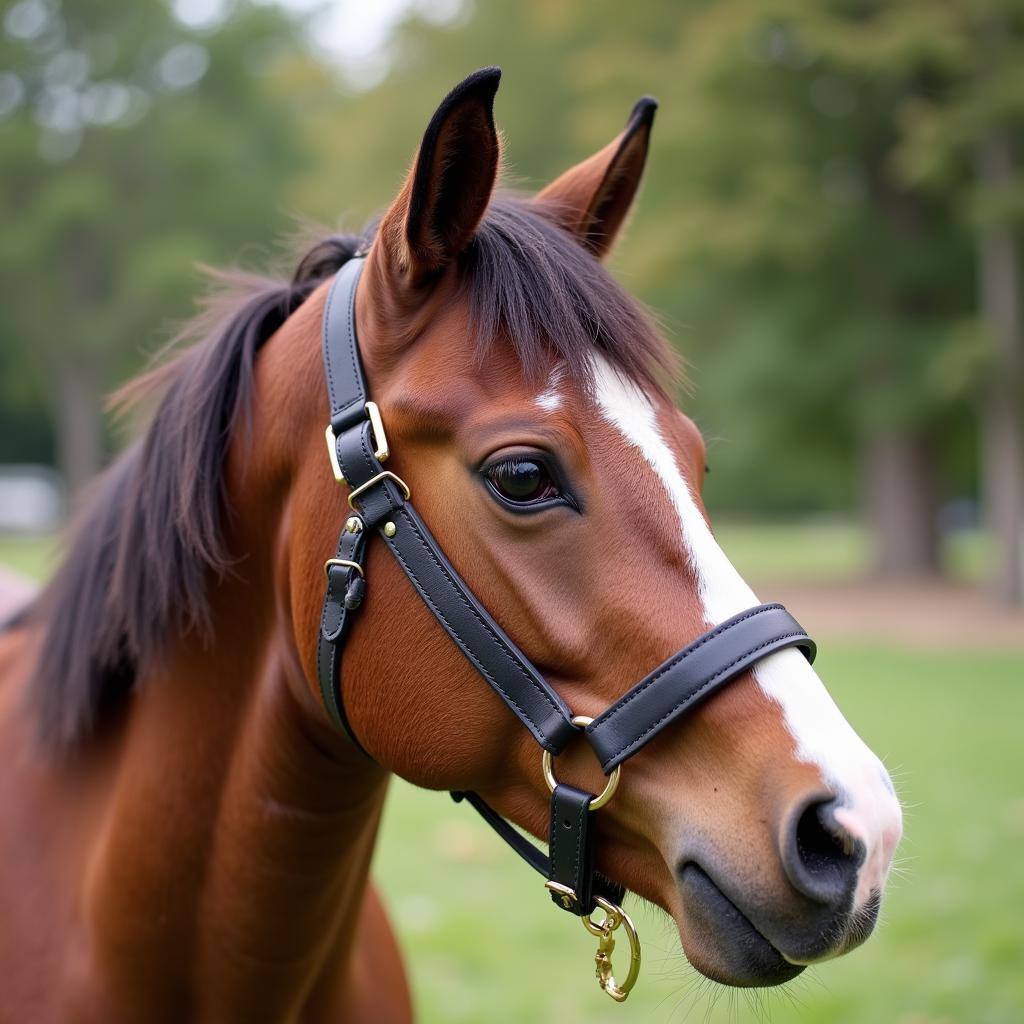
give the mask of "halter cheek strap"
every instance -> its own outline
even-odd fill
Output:
[[[625,998],[629,987],[617,985],[610,969],[611,931],[625,924],[634,955],[629,979],[634,980],[639,964],[639,947],[632,924],[619,906],[624,889],[593,872],[593,811],[612,797],[622,763],[673,722],[770,653],[795,646],[812,662],[816,645],[781,604],[758,605],[718,625],[661,664],[594,720],[575,718],[564,701],[482,605],[449,561],[412,505],[408,485],[384,467],[390,451],[379,411],[368,395],[356,334],[355,296],[364,260],[357,258],[346,263],[335,278],[326,303],[323,325],[323,357],[332,414],[325,438],[335,479],[349,487],[348,501],[352,511],[342,530],[334,556],[325,563],[327,582],[318,640],[317,672],[324,705],[333,722],[362,749],[348,721],[342,696],[341,661],[345,638],[366,591],[365,554],[370,533],[377,532],[445,632],[540,745],[544,753],[545,776],[552,791],[548,855],[529,842],[475,793],[452,793],[454,799],[468,801],[518,854],[545,876],[555,904],[583,918],[585,926],[602,941],[597,956],[599,982],[615,999]],[[556,781],[549,761],[581,734],[589,741],[610,781],[599,797]],[[606,912],[604,922],[596,923],[589,918],[597,906]]]

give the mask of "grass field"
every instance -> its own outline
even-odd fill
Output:
[[[35,580],[43,580],[48,574],[52,561],[59,549],[59,544],[55,538],[0,534],[0,565]]]
[[[722,988],[710,993],[683,961],[672,928],[660,914],[634,905],[644,945],[645,967],[627,1006],[617,1007],[596,989],[591,971],[592,941],[573,920],[552,910],[538,880],[479,823],[470,809],[454,806],[447,797],[396,784],[388,808],[376,870],[407,950],[423,1021],[558,1022],[574,1021],[649,1022],[770,1020],[806,1024],[1018,1024],[1024,1020],[1024,754],[1020,731],[1024,716],[1024,656],[930,655],[826,645],[818,664],[848,718],[892,769],[906,809],[905,838],[899,852],[900,874],[891,883],[880,926],[872,940],[846,958],[811,969],[784,990],[765,993],[757,1000]]]
[[[787,522],[767,523],[724,522],[716,524],[716,533],[723,547],[742,574],[758,579],[848,579],[862,575],[870,565],[870,540],[862,527],[847,521],[822,520],[796,523]],[[11,536],[0,535],[0,563],[37,579],[43,578],[58,546],[52,538]],[[951,575],[963,579],[978,579],[991,557],[985,538],[976,531],[965,530],[952,536],[943,546],[943,559]]]
[[[644,941],[644,970],[627,1005],[618,1007],[598,991],[592,977],[593,942],[573,920],[553,910],[536,876],[504,848],[469,808],[455,806],[445,794],[423,792],[397,781],[388,804],[375,870],[406,950],[421,1019],[426,1022],[650,1022],[770,1020],[777,1024],[1020,1024],[1024,1017],[1024,655],[972,651],[924,653],[824,640],[818,666],[848,718],[892,769],[906,807],[905,837],[877,933],[863,948],[840,960],[808,971],[787,988],[753,996],[705,986],[683,962],[672,926],[660,913],[629,903]],[[721,534],[736,563],[750,574],[842,577],[862,570],[867,548],[855,530],[827,525],[816,527],[724,527]],[[46,542],[0,541],[0,562],[40,578],[45,573],[51,548]],[[970,575],[983,557],[976,546],[958,554]]]

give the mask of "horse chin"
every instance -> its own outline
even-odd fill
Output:
[[[779,985],[794,979],[805,967],[791,962],[760,932],[722,891],[699,865],[690,861],[682,870],[679,877],[680,890],[686,910],[687,926],[680,929],[685,955],[694,968],[713,981],[733,987],[767,987]]]

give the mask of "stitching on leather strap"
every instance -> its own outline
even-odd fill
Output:
[[[376,457],[373,453],[371,448],[367,444],[367,429],[362,429],[359,435],[360,446],[368,467],[372,471],[381,465],[376,461]],[[401,506],[395,502],[388,485],[387,477],[380,482],[384,485],[383,492],[387,499],[389,507],[392,512],[397,511]]]
[[[670,670],[708,643],[746,621],[766,612],[782,609],[780,604],[770,604],[757,607],[726,623],[721,624],[713,630],[705,634],[690,646],[685,648],[648,678],[629,691],[614,704],[599,716],[588,729],[593,732],[596,726],[627,705]]]
[[[504,653],[508,664],[514,667],[556,714],[564,718],[563,713],[551,697],[535,679],[527,673],[502,640],[469,602],[444,566],[438,559],[419,531],[415,522],[403,506],[395,512],[404,518],[418,542],[450,584],[453,593]],[[495,676],[483,666],[457,629],[452,624],[422,585],[415,573],[392,540],[391,546],[407,574],[414,582],[421,595],[452,635],[458,639],[461,649],[478,669],[520,714],[521,718],[538,740],[546,747],[550,742],[521,706]]]
[[[579,892],[580,864],[582,854],[584,830],[584,819],[589,810],[589,801],[585,801],[581,805],[578,812],[576,826],[576,837],[573,876],[574,889],[577,893],[577,904],[582,908],[583,893]]]
[[[656,721],[648,726],[632,740],[611,755],[603,764],[620,757],[626,751],[632,752],[651,732],[656,730],[668,719],[691,703],[713,685],[730,676],[733,667],[764,648],[779,645],[781,641],[802,638],[806,635],[802,630],[784,634],[780,634],[749,649],[722,668],[708,679],[697,689],[690,693]]]
[[[472,650],[422,585],[417,575],[396,546],[392,545],[392,549],[403,568],[437,618],[441,620],[450,633],[458,639],[460,648],[486,680],[507,699],[534,736],[543,744],[549,743],[522,707],[499,681],[479,660]]]
[[[549,870],[549,874],[554,875],[557,856],[556,852],[559,830],[555,810],[556,803],[554,795],[552,793],[552,807],[550,824],[549,849],[548,853],[550,866]]]
[[[353,369],[353,380],[358,390],[361,377],[356,355],[355,320],[354,304],[357,290],[362,271],[362,260],[359,260],[358,269],[352,272],[355,279],[350,289],[346,326],[347,348]]]
[[[344,270],[344,266],[336,276],[328,294],[324,317],[324,332],[327,342],[323,347],[325,355],[326,374],[331,406],[330,412],[332,421],[343,411],[358,401],[360,374],[356,356],[357,344],[354,334],[354,303],[359,279],[362,271],[349,271],[357,277],[349,291],[346,329],[346,346],[352,365],[353,375],[352,379],[357,391],[356,397],[342,403],[337,391],[332,367],[331,322],[335,293]],[[360,265],[363,259],[355,258]],[[345,266],[349,266],[354,261],[350,260]]]
[[[419,530],[417,525],[403,507],[397,511],[406,519],[420,544],[451,585],[453,592],[479,623],[505,653],[508,661],[548,704],[559,716],[563,713],[551,696],[535,678],[528,673],[505,642],[471,604],[443,563],[439,561]]]
[[[327,710],[331,718],[337,723],[343,723],[335,691],[337,685],[335,669],[338,656],[337,648],[331,644],[329,674],[325,678],[322,658],[325,645],[331,642],[325,640],[321,632],[317,647],[317,669],[321,692]]]
[[[333,299],[341,276],[336,275],[328,294],[324,317],[324,333],[326,342],[323,347],[325,361],[327,372],[326,374],[331,406],[330,413],[333,420],[338,404],[336,394],[334,376],[332,368],[330,320],[333,307]]]

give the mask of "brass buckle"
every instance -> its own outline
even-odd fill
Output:
[[[613,797],[618,787],[621,771],[621,764],[618,764],[613,770],[603,791],[589,803],[589,810],[594,811],[598,810],[607,804]],[[550,751],[544,750],[542,756],[542,771],[549,790],[553,792],[558,783],[553,771],[553,759]],[[579,727],[587,727],[594,719],[584,716],[576,716],[572,718],[572,725]]]
[[[365,574],[361,565],[354,561],[336,558],[332,558],[325,561],[324,566],[325,575],[329,575],[329,571],[332,566],[338,566],[356,570],[360,576],[365,578]]]
[[[390,451],[379,408],[375,402],[367,401],[364,406],[364,410],[370,422],[372,436],[374,444],[374,455],[377,460],[382,463],[389,457]],[[331,424],[327,425],[325,436],[332,472],[337,483],[345,483],[344,475],[338,461],[336,445],[337,439]]]
[[[364,409],[370,421],[371,431],[375,446],[374,454],[379,462],[385,462],[389,456],[390,452],[379,408],[374,401],[366,401]]]
[[[606,915],[599,924],[590,917],[581,917],[582,924],[589,933],[599,939],[598,948],[595,954],[595,974],[601,989],[617,1002],[624,1002],[638,979],[641,963],[641,949],[638,935],[634,923],[622,908],[601,896],[594,896],[595,903]],[[620,926],[624,928],[630,944],[630,961],[627,977],[619,984],[614,977],[611,957],[615,947],[614,933]]]
[[[411,496],[411,492],[408,486],[402,479],[392,472],[385,470],[375,476],[365,483],[354,489],[348,495],[348,505],[355,510],[354,502],[356,498],[371,488],[384,479],[390,479],[400,487],[404,495],[405,500],[410,500]]]
[[[545,881],[545,888],[556,895],[557,895],[565,910],[571,910],[572,906],[578,902],[578,897],[574,889],[556,881],[552,880]]]
[[[329,423],[326,428],[325,436],[332,472],[336,482],[340,484],[345,482],[344,477],[338,459],[336,447],[336,437],[333,431],[332,425]]]

